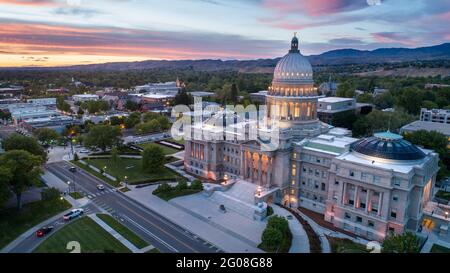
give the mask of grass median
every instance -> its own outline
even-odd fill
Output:
[[[65,199],[61,200],[43,200],[27,204],[25,204],[19,213],[15,208],[11,208],[0,210],[0,249],[4,247],[20,235],[29,229],[46,220],[72,207]]]
[[[123,225],[111,216],[107,214],[97,214],[98,217],[109,226],[120,234],[127,240],[137,247],[137,248],[141,249],[149,245],[149,244],[137,235],[132,231]]]
[[[35,249],[34,253],[68,253],[72,251],[66,248],[68,243],[74,241],[79,243],[81,248],[81,253],[130,253],[130,250],[100,226],[88,217],[83,217],[68,224],[59,230],[52,234],[41,244]]]

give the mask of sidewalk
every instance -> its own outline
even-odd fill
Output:
[[[251,245],[233,236],[228,233],[209,224],[188,213],[165,201],[153,195],[152,192],[157,186],[150,186],[143,188],[137,189],[133,187],[130,187],[131,191],[124,193],[124,194],[146,206],[160,213],[163,213],[164,217],[194,233],[203,239],[215,245],[223,250],[223,251],[233,253],[263,253],[263,251],[253,245]]]
[[[291,247],[288,253],[310,253],[309,239],[305,231],[299,221],[288,211],[278,206],[272,206],[274,211],[274,215],[277,215],[285,217],[289,215],[292,215],[292,220],[288,220],[289,226],[293,237]]]
[[[322,253],[331,253],[331,250],[329,242],[325,235],[328,234],[328,230],[325,229],[320,226],[315,222],[307,216],[297,209],[295,209],[298,214],[305,220],[307,221],[314,231],[319,237],[320,241],[321,241]]]
[[[430,253],[431,250],[434,244],[443,246],[450,249],[450,242],[445,241],[440,238],[436,233],[432,231],[433,232],[428,233],[428,239],[424,246],[422,247],[421,252],[422,253]]]
[[[125,246],[133,253],[141,253],[144,251],[148,251],[154,248],[151,248],[147,247],[143,249],[139,249],[126,239],[120,234],[100,219],[97,215],[93,214],[87,216],[89,217],[99,225],[106,231],[109,233],[120,242]]]

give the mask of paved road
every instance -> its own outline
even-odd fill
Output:
[[[35,235],[35,231],[27,237],[20,243],[11,250],[10,253],[30,253],[41,243],[46,239],[44,238],[39,238]],[[62,216],[57,219],[47,224],[46,226],[53,226],[54,228],[51,233],[52,234],[63,227],[65,224],[71,223],[63,220]],[[89,204],[83,207],[85,214],[95,213],[99,213],[100,211],[94,204]],[[47,235],[48,236],[51,234]]]
[[[91,175],[83,170],[79,169],[75,175],[69,171],[69,163],[63,162],[47,164],[47,169],[64,181],[75,180],[76,190],[81,191],[99,207],[109,212],[125,225],[147,241],[163,252],[198,253],[213,253],[222,251],[213,245],[203,240],[194,234],[173,223],[169,220],[165,218],[158,212],[152,210],[135,201],[106,184],[99,179]],[[104,184],[106,188],[104,191],[100,191],[95,187],[99,184]]]

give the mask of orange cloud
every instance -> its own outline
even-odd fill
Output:
[[[53,6],[57,4],[56,1],[48,0],[0,0],[0,4],[16,5],[31,6]]]

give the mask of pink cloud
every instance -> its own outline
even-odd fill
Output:
[[[53,0],[0,0],[0,4],[18,5],[29,6],[52,6],[58,4]]]
[[[368,6],[366,2],[362,0],[358,1],[350,0],[296,0],[292,1],[286,0],[264,0],[263,6],[270,10],[274,10],[282,14],[303,14],[311,16],[320,16],[342,12],[347,11],[356,10],[364,8]]]

